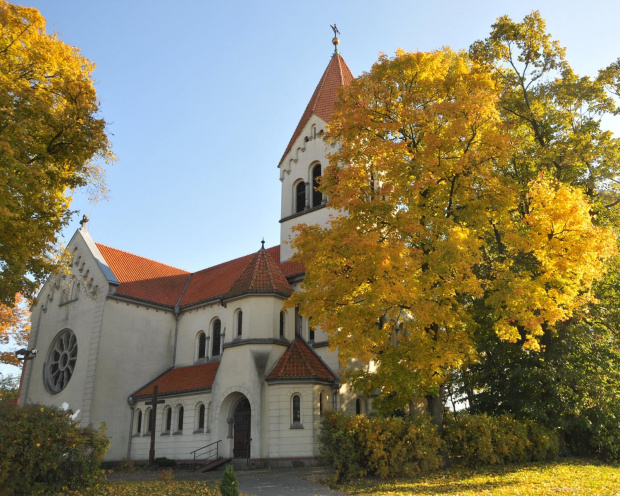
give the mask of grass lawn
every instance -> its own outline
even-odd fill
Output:
[[[341,490],[355,496],[448,495],[457,496],[491,495],[495,496],[532,495],[540,496],[545,495],[581,495],[585,496],[606,495],[620,495],[620,466],[603,465],[591,460],[582,460],[570,459],[552,463],[541,463],[499,467],[489,467],[482,469],[454,469],[439,471],[416,478],[390,481],[368,480],[342,486]]]
[[[156,495],[175,496],[220,496],[220,492],[214,488],[212,483],[208,484],[198,481],[159,481],[148,481],[106,482],[100,483],[87,490],[68,492],[63,492],[64,495],[71,496],[152,496]]]
[[[475,496],[484,495],[503,496],[526,495],[581,496],[616,495],[620,496],[620,466],[603,465],[591,460],[570,459],[552,463],[536,463],[499,467],[489,467],[482,469],[454,469],[438,471],[415,478],[386,481],[375,479],[363,480],[335,488],[353,496],[394,496],[417,495]],[[157,495],[176,496],[219,496],[219,492],[213,488],[214,482],[159,480],[149,481],[102,482],[88,490],[62,493],[68,496],[151,496]]]

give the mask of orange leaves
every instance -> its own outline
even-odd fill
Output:
[[[19,293],[15,297],[15,305],[11,307],[0,304],[0,345],[6,345],[10,343],[15,349],[12,348],[8,351],[0,352],[0,363],[5,363],[13,365],[19,365],[19,362],[13,353],[17,348],[27,346],[30,329],[29,321],[30,315],[28,308],[28,303]]]

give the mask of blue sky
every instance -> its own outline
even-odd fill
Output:
[[[66,242],[78,227],[82,212],[90,216],[89,230],[95,241],[190,271],[195,271],[258,250],[263,236],[268,247],[279,243],[280,191],[277,164],[332,53],[330,24],[336,23],[341,33],[340,51],[355,76],[369,69],[381,51],[391,55],[399,46],[409,51],[435,49],[445,46],[464,50],[475,40],[486,38],[495,19],[506,14],[517,20],[536,8],[546,20],[549,32],[567,48],[567,58],[577,73],[591,75],[620,57],[620,3],[615,0],[423,1],[261,0],[191,1],[129,0],[25,0],[19,3],[39,9],[48,21],[48,31],[56,30],[65,42],[78,47],[98,66],[94,73],[103,116],[107,120],[118,162],[107,171],[110,200],[92,206],[82,194],[75,194],[74,208],[81,210],[64,232]],[[620,136],[620,122],[610,122],[610,127]]]

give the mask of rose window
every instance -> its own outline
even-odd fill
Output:
[[[54,341],[50,349],[47,362],[46,373],[46,386],[52,393],[57,393],[64,389],[68,383],[74,371],[78,350],[77,339],[75,335],[72,331],[67,329],[61,332]]]

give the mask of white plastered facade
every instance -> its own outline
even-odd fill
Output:
[[[156,456],[191,461],[193,451],[219,441],[219,456],[235,458],[234,415],[241,402],[249,406],[249,459],[274,466],[314,463],[319,455],[318,434],[322,411],[333,408],[355,413],[357,397],[339,382],[339,364],[337,354],[328,351],[327,336],[316,328],[312,341],[306,318],[298,325],[299,333],[336,377],[333,382],[311,379],[265,381],[296,336],[295,311],[283,308],[284,295],[246,294],[225,300],[211,301],[181,309],[144,302],[115,294],[119,283],[86,229],[82,227],[67,245],[72,257],[70,274],[53,278],[45,284],[32,311],[32,330],[29,348],[38,348],[39,355],[27,363],[20,403],[69,404],[73,411],[80,410],[78,421],[96,426],[104,423],[111,443],[105,459],[110,461],[128,458],[141,461],[148,460],[151,436],[148,425],[148,398],[133,398],[133,394],[169,370],[203,363],[220,362],[211,387],[160,396],[154,427]],[[326,156],[331,150],[322,138],[327,123],[312,113],[279,166],[282,189],[280,263],[291,258],[292,227],[300,223],[325,225],[335,212],[325,206],[325,201],[317,202],[312,190],[312,170],[319,164],[323,170],[329,164]],[[78,350],[72,375],[62,390],[53,392],[45,383],[49,375],[50,351],[58,334],[68,329],[76,336]],[[216,318],[222,323],[220,351],[213,351],[212,325]],[[305,183],[306,206],[300,210],[296,200],[296,184]],[[199,356],[199,334],[206,334],[205,357]],[[237,313],[244,315],[241,336],[237,329]],[[298,289],[301,277],[288,280],[294,290]],[[284,334],[280,335],[280,312],[284,312]],[[370,400],[363,400],[366,414],[371,407]],[[170,430],[166,425],[170,408]]]

